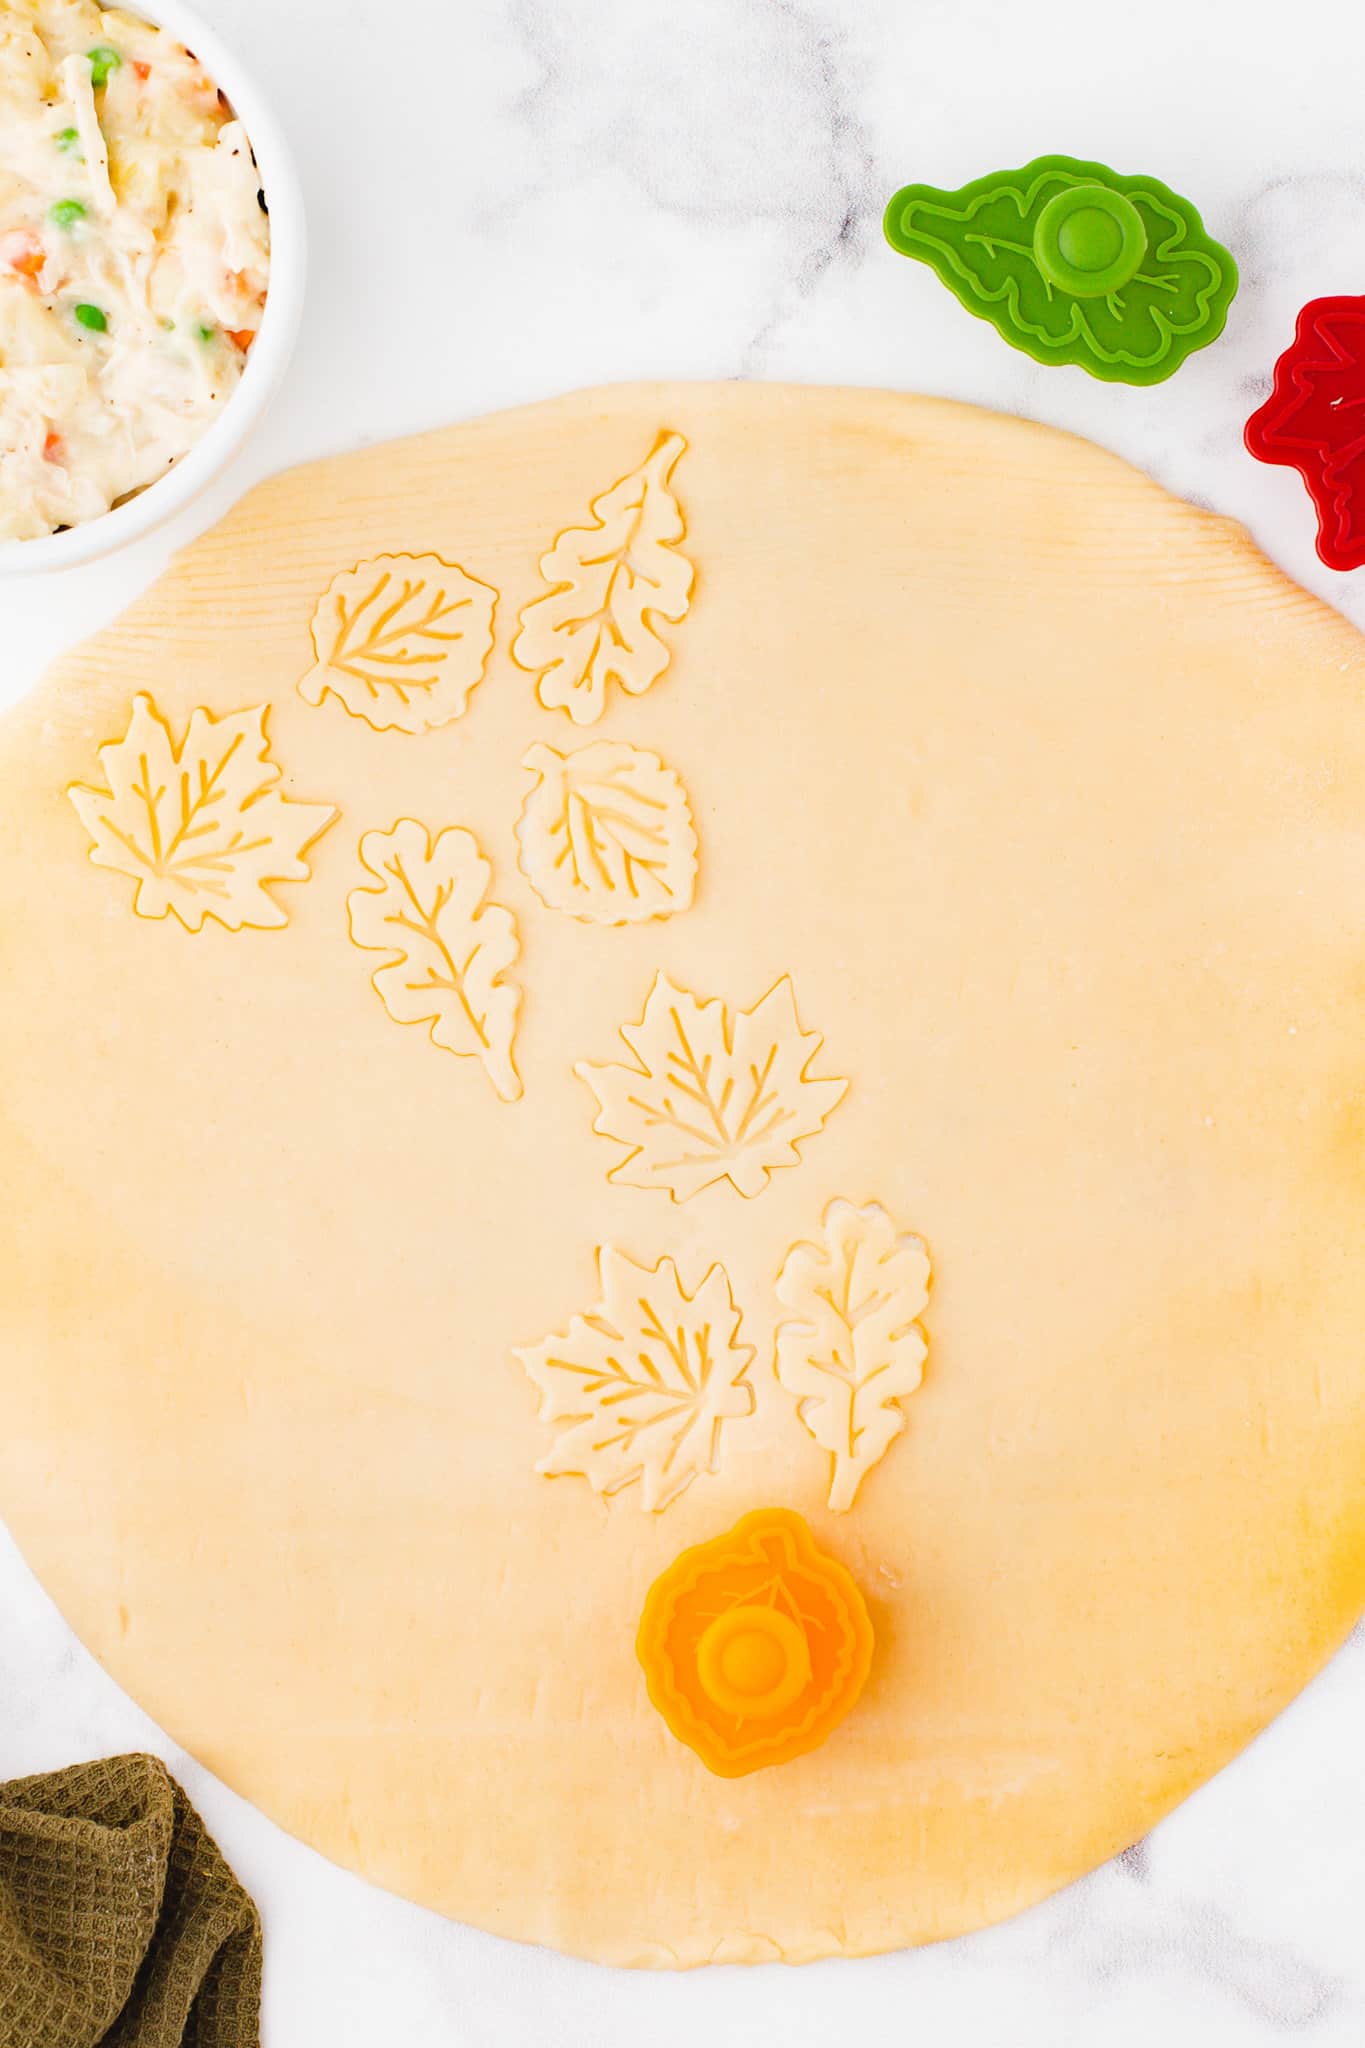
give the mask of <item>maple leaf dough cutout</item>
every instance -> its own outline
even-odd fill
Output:
[[[565,756],[544,743],[530,747],[522,764],[538,776],[537,785],[528,796],[517,827],[521,868],[544,904],[585,922],[616,926],[664,918],[686,910],[691,903],[697,864],[697,840],[686,792],[678,776],[654,754],[620,742],[596,741]]]
[[[657,618],[680,623],[688,609],[695,571],[678,549],[686,534],[686,522],[669,480],[687,444],[680,433],[665,431],[644,463],[592,500],[593,527],[566,529],[539,562],[542,577],[551,588],[524,607],[511,652],[516,665],[538,676],[537,695],[545,709],[563,708],[577,724],[592,724],[603,714],[610,682],[634,696],[646,692],[667,668],[671,652],[654,625]]]
[[[574,1070],[596,1096],[599,1112],[592,1129],[630,1148],[607,1178],[627,1186],[665,1190],[680,1203],[724,1178],[745,1198],[761,1194],[775,1168],[799,1164],[798,1143],[819,1131],[848,1088],[846,1078],[811,1077],[809,1070],[824,1042],[821,1034],[802,1031],[790,977],[784,977],[749,1011],[734,1013],[718,998],[700,999],[658,974],[639,1024],[622,1026],[620,1035],[635,1058],[635,1065],[577,1063]]]
[[[738,1341],[741,1317],[724,1267],[713,1264],[692,1295],[685,1292],[674,1260],[664,1257],[653,1268],[643,1267],[609,1246],[598,1253],[601,1304],[592,1313],[573,1317],[567,1332],[514,1352],[540,1393],[540,1418],[563,1427],[536,1469],[541,1475],[583,1475],[598,1493],[609,1497],[638,1482],[642,1507],[653,1512],[669,1506],[698,1475],[716,1471],[723,1423],[752,1414],[756,1398],[744,1378],[755,1352]]]
[[[265,704],[218,717],[197,707],[178,746],[150,695],[138,693],[125,735],[98,748],[107,786],[71,784],[67,793],[92,840],[90,861],[135,879],[134,913],[152,921],[172,915],[190,932],[199,932],[208,918],[230,930],[283,928],[288,916],[270,893],[270,883],[308,880],[311,870],[304,856],[340,814],[332,805],[295,801],[278,791],[282,768],[270,757]]]
[[[928,1342],[917,1319],[928,1304],[930,1273],[929,1255],[920,1238],[899,1234],[890,1214],[876,1202],[862,1207],[837,1199],[824,1212],[822,1241],[797,1243],[787,1255],[776,1285],[780,1301],[801,1319],[780,1324],[776,1336],[776,1371],[780,1384],[798,1399],[798,1415],[815,1442],[832,1456],[829,1508],[840,1513],[852,1508],[863,1479],[907,1425],[902,1403],[921,1383]]]
[[[351,939],[358,948],[389,953],[391,958],[371,978],[392,1019],[403,1024],[429,1023],[432,1043],[458,1056],[479,1058],[500,1098],[510,1102],[523,1093],[512,1055],[520,991],[516,983],[502,978],[519,956],[515,919],[509,909],[485,900],[493,872],[471,832],[452,826],[433,838],[422,824],[405,818],[388,832],[370,831],[360,841],[360,860],[378,886],[357,888],[347,897]]]
[[[497,591],[435,554],[376,556],[337,576],[319,601],[310,624],[316,664],[297,683],[305,702],[319,706],[328,694],[375,730],[418,734],[439,728],[460,717],[482,676],[492,645]]]

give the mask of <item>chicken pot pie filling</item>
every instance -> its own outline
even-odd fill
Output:
[[[122,10],[102,10],[86,0],[0,0],[0,540],[34,539],[92,519],[165,474],[201,438],[237,388],[262,319],[270,264],[269,223],[250,141],[232,109],[193,54],[156,26]]]

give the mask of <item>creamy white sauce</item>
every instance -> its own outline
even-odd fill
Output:
[[[93,517],[160,477],[200,438],[237,386],[262,315],[269,271],[269,229],[249,140],[193,56],[163,31],[121,10],[101,10],[90,0],[0,0],[0,539],[34,538]]]

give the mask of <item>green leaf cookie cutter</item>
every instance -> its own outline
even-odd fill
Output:
[[[917,183],[898,190],[885,210],[886,240],[901,254],[928,263],[967,309],[992,323],[1008,342],[1044,364],[1074,363],[1099,379],[1150,385],[1172,376],[1189,354],[1218,338],[1239,282],[1231,253],[1207,234],[1195,206],[1151,176],[1123,177],[1102,164],[1055,155],[1040,157],[1018,170],[992,173],[951,192]]]

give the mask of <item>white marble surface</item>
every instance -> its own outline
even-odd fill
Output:
[[[1293,9],[1276,0],[1149,0],[1139,9],[1087,0],[404,0],[200,0],[225,34],[251,49],[298,144],[311,213],[315,265],[302,345],[284,399],[230,478],[175,529],[111,564],[0,591],[0,700],[19,697],[53,651],[110,615],[253,479],[284,463],[590,382],[668,374],[882,384],[954,395],[1064,425],[1119,450],[1176,490],[1239,516],[1293,573],[1365,625],[1365,572],[1334,578],[1314,561],[1310,509],[1296,477],[1247,459],[1239,434],[1305,297],[1365,289],[1365,14],[1356,0]],[[944,1948],[864,1963],[657,1978],[609,1974],[452,1927],[346,1877],[281,1835],[177,1752],[77,1647],[13,1550],[0,1538],[0,1778],[134,1745],[158,1749],[179,1771],[263,1908],[269,1934],[266,2048],[615,2047],[626,2042],[809,2045],[853,2037],[929,2041],[1269,2048],[1289,2037],[1347,2048],[1365,2043],[1365,1631],[1245,1756],[1128,1856],[1013,1924]],[[951,184],[1050,148],[1153,171],[1193,197],[1243,269],[1225,339],[1157,390],[1132,390],[1033,365],[880,242],[880,204],[910,177]]]

